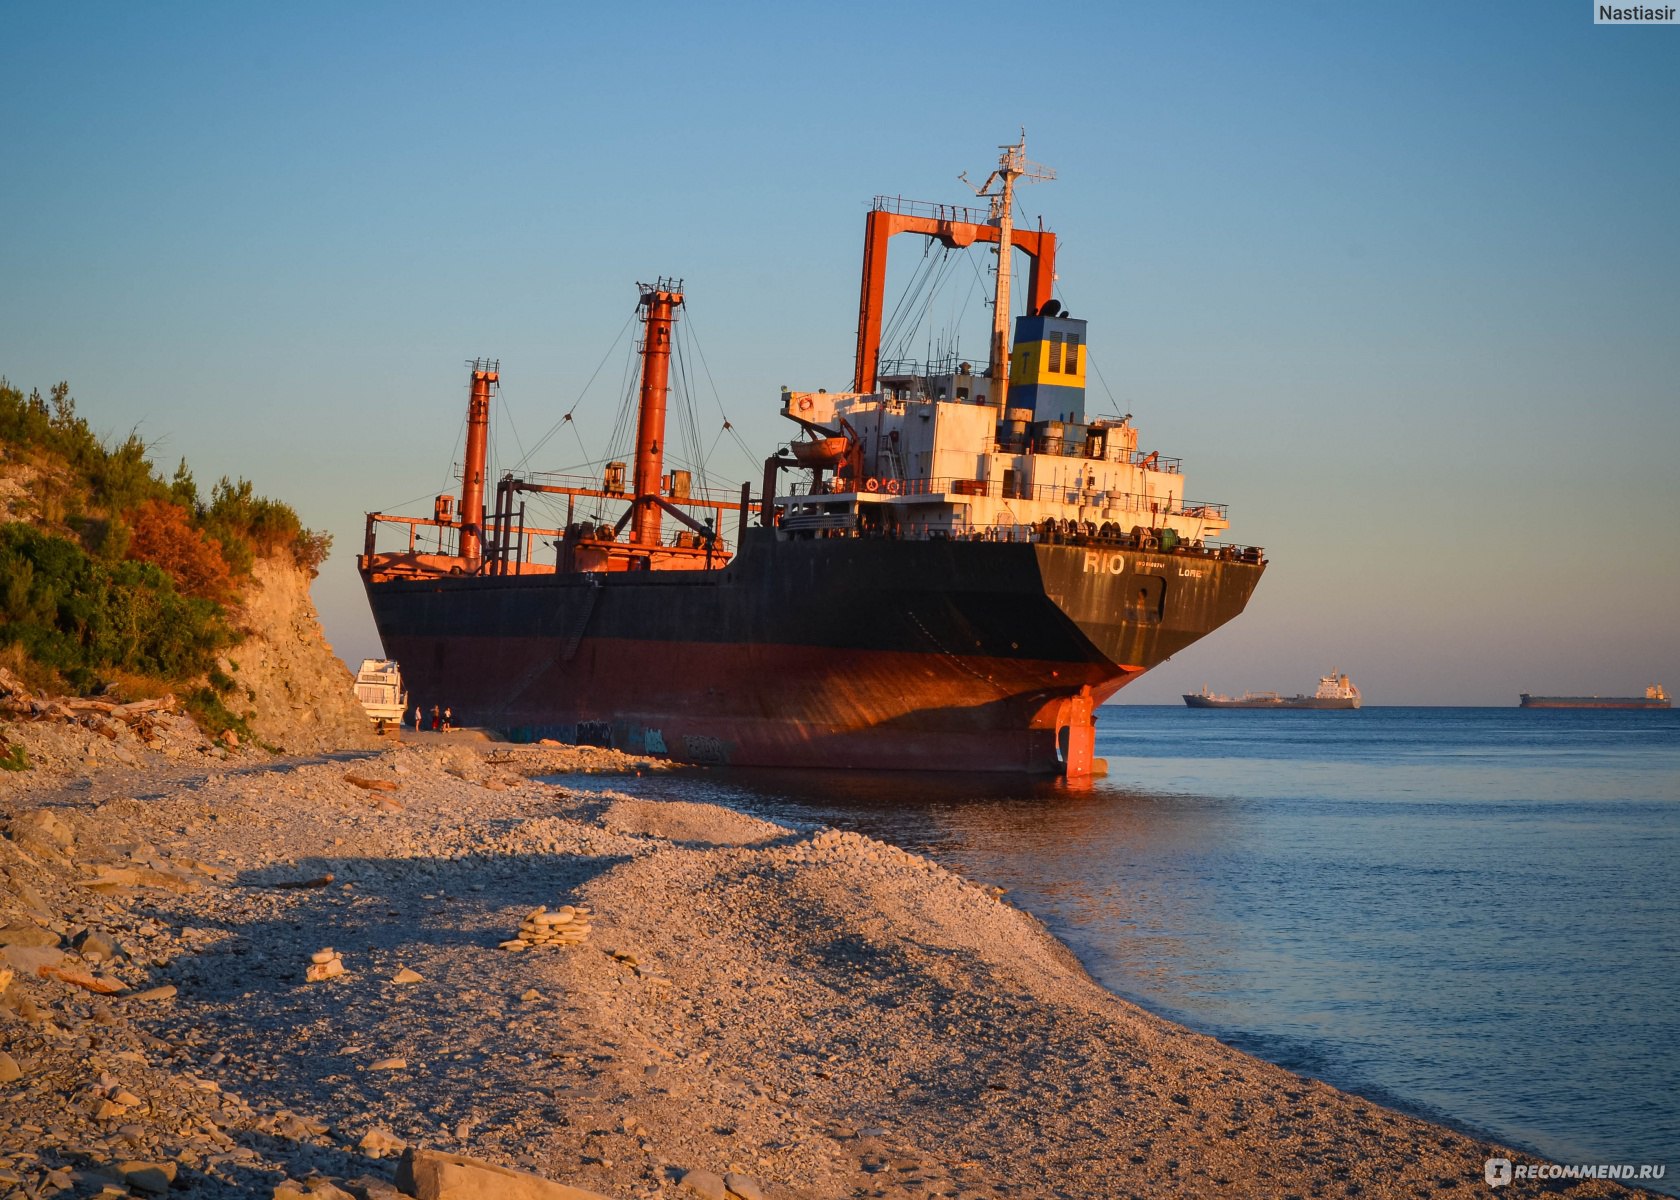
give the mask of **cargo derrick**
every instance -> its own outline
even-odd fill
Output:
[[[723,513],[741,511],[746,500],[694,495],[688,471],[664,472],[664,446],[673,325],[684,299],[681,282],[662,278],[654,285],[639,285],[643,333],[632,490],[626,490],[624,463],[608,463],[600,484],[550,482],[507,475],[497,482],[495,512],[483,511],[490,396],[499,385],[499,364],[486,359],[472,361],[461,505],[456,511],[452,495],[437,496],[432,519],[369,513],[362,571],[370,580],[437,575],[527,575],[609,571],[717,569],[728,562],[732,552],[722,543]],[[527,493],[568,497],[567,523],[562,529],[526,525],[522,497]],[[627,505],[613,524],[575,521],[575,501],[580,498]],[[377,529],[383,523],[408,526],[407,551],[381,554],[376,547]],[[663,516],[670,515],[684,527],[666,543],[663,532]],[[435,530],[435,553],[423,549],[427,529]],[[554,561],[537,561],[537,550],[554,547]],[[688,508],[711,512],[710,518],[696,519]],[[631,535],[620,542],[628,524]]]
[[[465,458],[462,479],[462,495],[459,545],[461,557],[476,565],[482,558],[482,530],[484,515],[484,479],[487,463],[490,391],[499,381],[499,370],[475,362],[472,374],[467,423]]]
[[[597,482],[504,476],[488,519],[439,496],[432,520],[372,515],[361,570],[387,655],[398,660],[416,696],[449,695],[471,719],[522,739],[549,737],[725,765],[1094,773],[1094,709],[1127,683],[1240,613],[1265,567],[1261,550],[1212,541],[1229,526],[1225,505],[1186,501],[1178,460],[1140,451],[1131,417],[1085,417],[1086,323],[1064,312],[1052,295],[1056,241],[1049,231],[1013,229],[1013,185],[1050,174],[1024,160],[1024,139],[1004,152],[982,189],[990,211],[878,198],[867,219],[853,391],[782,392],[782,412],[801,434],[765,461],[760,495],[743,484],[738,501],[693,493],[687,473],[663,469],[670,341],[684,293],[674,280],[641,287],[642,365],[632,479],[614,462]],[[1000,260],[987,367],[880,361],[887,242],[912,232],[954,247],[995,244]],[[1028,306],[1007,346],[1011,246],[1032,258]],[[565,527],[538,531],[525,523],[525,493],[568,496]],[[408,525],[407,552],[377,553],[374,532],[388,521]],[[577,499],[624,506],[613,525],[575,520]],[[481,555],[471,557],[473,518],[484,524]],[[682,527],[665,538],[665,515]]]

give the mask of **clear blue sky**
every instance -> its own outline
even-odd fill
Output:
[[[576,425],[603,453],[621,392],[623,329],[639,280],[666,273],[687,279],[690,322],[725,410],[758,455],[792,432],[775,414],[779,386],[842,388],[850,376],[862,215],[876,192],[958,202],[1020,126],[1060,178],[1022,196],[1062,238],[1059,293],[1090,328],[1094,364],[1151,449],[1183,457],[1191,497],[1231,503],[1235,538],[1267,546],[1274,563],[1246,615],[1128,690],[1126,699],[1160,702],[1197,687],[1307,689],[1322,670],[1348,669],[1373,703],[1513,703],[1517,691],[1625,691],[1680,675],[1680,27],[1594,27],[1587,0],[1541,3],[636,5],[7,5],[1,8],[0,372],[24,388],[66,379],[96,427],[119,436],[137,425],[166,469],[185,454],[203,482],[241,473],[337,539],[315,594],[331,642],[350,661],[379,649],[354,570],[363,516],[445,487],[464,408],[464,358],[498,356],[506,379],[498,449],[530,444],[579,399]],[[560,468],[584,457],[569,432],[533,465]],[[740,480],[751,468],[724,438],[712,469]],[[972,305],[961,343],[979,353],[988,317]],[[722,421],[708,387],[698,394],[706,438]]]

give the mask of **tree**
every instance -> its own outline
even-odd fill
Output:
[[[232,597],[233,589],[230,569],[219,548],[192,525],[188,511],[175,503],[153,499],[145,501],[129,515],[128,522],[132,530],[126,556],[133,560],[155,564],[171,577],[182,592],[221,603]]]

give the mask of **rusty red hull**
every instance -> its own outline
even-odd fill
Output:
[[[1090,758],[1092,710],[1126,683],[1239,613],[1264,568],[1258,563],[1080,545],[834,540],[791,541],[755,529],[729,567],[715,571],[368,581],[369,597],[387,654],[399,660],[416,703],[449,705],[466,722],[498,728],[517,738],[591,742],[693,762],[796,767],[1077,772]]]
[[[1051,663],[768,645],[689,644],[592,638],[570,663],[552,661],[552,647],[537,638],[494,639],[463,637],[449,646],[438,679],[451,681],[435,699],[466,715],[495,712],[494,724],[519,741],[542,738],[611,746],[699,763],[873,769],[907,765],[936,770],[987,769],[1044,772],[1059,770],[1068,748],[1057,743],[1060,730],[1090,713],[1074,713],[1082,688],[1099,704],[1138,671],[1121,675]],[[508,680],[531,680],[516,699],[503,694]],[[424,705],[431,702],[409,675],[414,697]],[[402,638],[390,642],[394,655],[406,652]],[[412,660],[422,651],[412,643],[406,646]],[[533,675],[532,663],[549,663]]]

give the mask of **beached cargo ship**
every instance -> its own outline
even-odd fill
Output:
[[[1519,708],[1568,709],[1671,709],[1671,699],[1661,684],[1653,684],[1647,687],[1643,697],[1559,696],[1538,696],[1525,693],[1520,695]]]
[[[1193,708],[1343,710],[1359,709],[1362,702],[1361,694],[1348,675],[1333,673],[1321,678],[1313,696],[1298,694],[1287,698],[1273,692],[1249,692],[1236,698],[1211,692],[1204,686],[1201,692],[1183,695],[1184,704]]]
[[[1014,183],[1047,174],[1026,161],[1023,142],[1006,148],[983,188],[987,210],[878,198],[868,216],[854,379],[846,392],[783,390],[780,411],[801,434],[765,462],[759,492],[709,493],[663,462],[672,334],[685,300],[681,282],[666,279],[640,289],[642,364],[632,462],[611,462],[597,479],[505,475],[486,505],[486,430],[500,365],[482,359],[472,364],[461,503],[440,495],[427,518],[370,513],[360,569],[386,654],[399,659],[415,696],[445,696],[466,719],[526,739],[550,737],[711,764],[1092,773],[1095,708],[1125,685],[1242,612],[1266,565],[1261,549],[1216,541],[1229,525],[1225,505],[1187,500],[1179,460],[1142,450],[1131,418],[1086,413],[1087,329],[1053,299],[1055,234],[1014,228]],[[883,363],[880,353],[887,245],[895,234],[917,234],[949,247],[998,247],[989,362]],[[1031,258],[1027,309],[1008,344],[1012,248]],[[525,524],[527,496],[565,496],[566,524],[541,530]],[[615,504],[617,521],[574,520],[575,504],[593,512]],[[406,526],[407,546],[381,550],[379,533]]]

